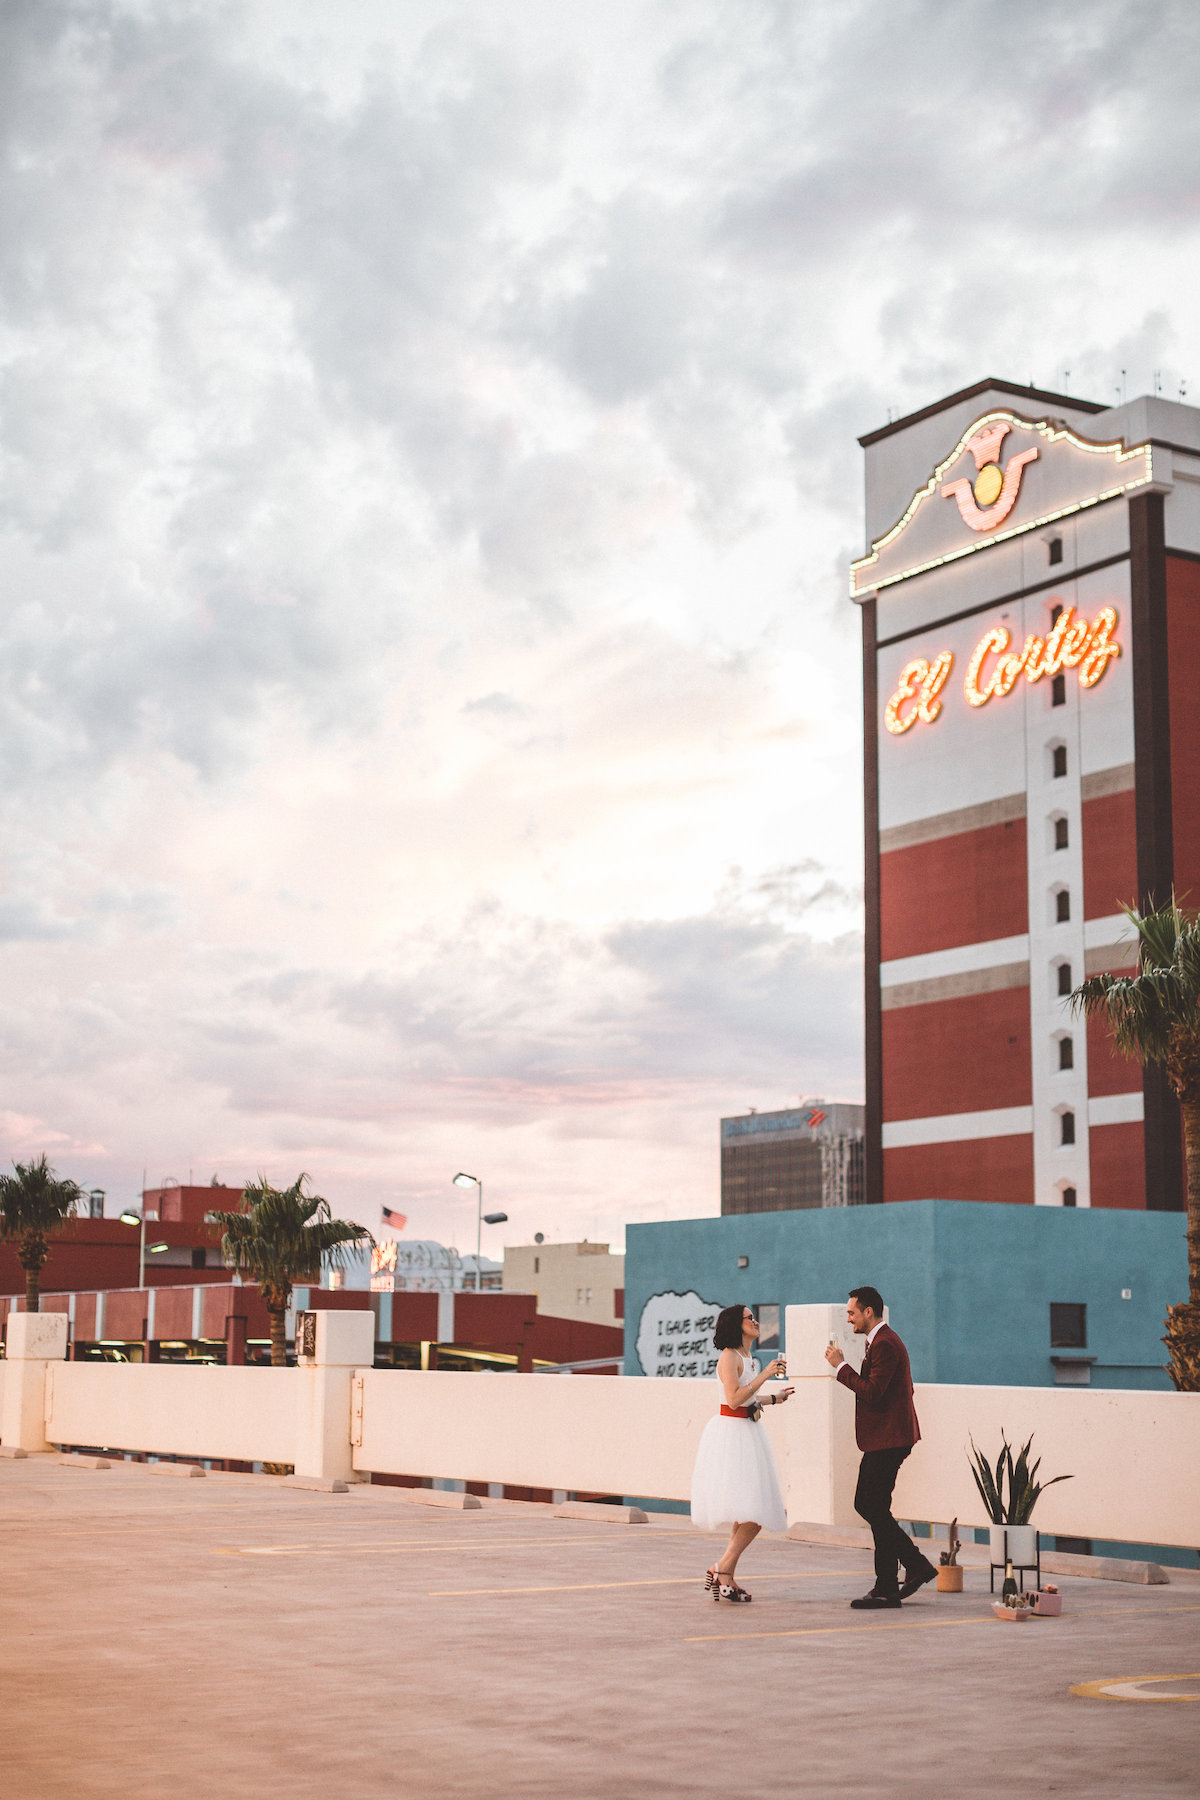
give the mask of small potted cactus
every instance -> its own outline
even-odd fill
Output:
[[[992,1610],[996,1617],[1002,1620],[1014,1622],[1021,1622],[1031,1617],[1034,1609],[1029,1594],[1016,1594],[1007,1599],[1003,1598],[992,1601]]]
[[[939,1565],[937,1573],[937,1592],[961,1592],[963,1588],[963,1570],[956,1560],[961,1547],[957,1532],[957,1518],[949,1525],[947,1547],[939,1555]]]

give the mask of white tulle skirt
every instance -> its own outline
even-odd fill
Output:
[[[785,1531],[787,1520],[774,1454],[762,1423],[718,1415],[709,1420],[703,1432],[692,1477],[691,1520],[701,1530],[728,1529],[735,1523],[754,1522],[766,1530]]]

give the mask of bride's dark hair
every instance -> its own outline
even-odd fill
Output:
[[[722,1309],[718,1316],[714,1333],[714,1347],[720,1351],[727,1348],[741,1349],[743,1340],[743,1320],[745,1308],[742,1303]]]

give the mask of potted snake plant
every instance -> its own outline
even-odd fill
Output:
[[[1031,1567],[1036,1558],[1036,1529],[1029,1521],[1043,1488],[1072,1477],[1064,1474],[1043,1482],[1036,1479],[1041,1458],[1030,1464],[1032,1434],[1015,1458],[1006,1436],[1002,1431],[1002,1448],[993,1469],[971,1437],[971,1466],[975,1483],[990,1520],[990,1556],[994,1564],[1010,1558],[1015,1566]]]

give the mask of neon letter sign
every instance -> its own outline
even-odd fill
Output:
[[[968,706],[978,708],[1011,692],[1022,673],[1031,684],[1068,668],[1077,668],[1081,688],[1095,687],[1111,660],[1120,655],[1120,644],[1113,640],[1119,617],[1115,607],[1102,608],[1091,623],[1066,605],[1046,638],[1030,634],[1016,654],[1010,648],[1011,634],[1003,624],[990,628],[976,645],[968,663],[963,686]],[[954,659],[951,651],[943,651],[932,661],[916,657],[902,669],[897,687],[884,708],[884,725],[892,735],[902,735],[918,722],[933,723],[942,711],[941,692],[949,678]]]
[[[953,653],[945,650],[931,663],[925,658],[914,658],[901,672],[898,688],[885,707],[885,723],[888,731],[901,736],[919,720],[932,724],[942,710],[942,702],[937,697],[948,679],[953,663]],[[916,703],[912,710],[902,716],[899,708],[906,702],[914,699]]]

